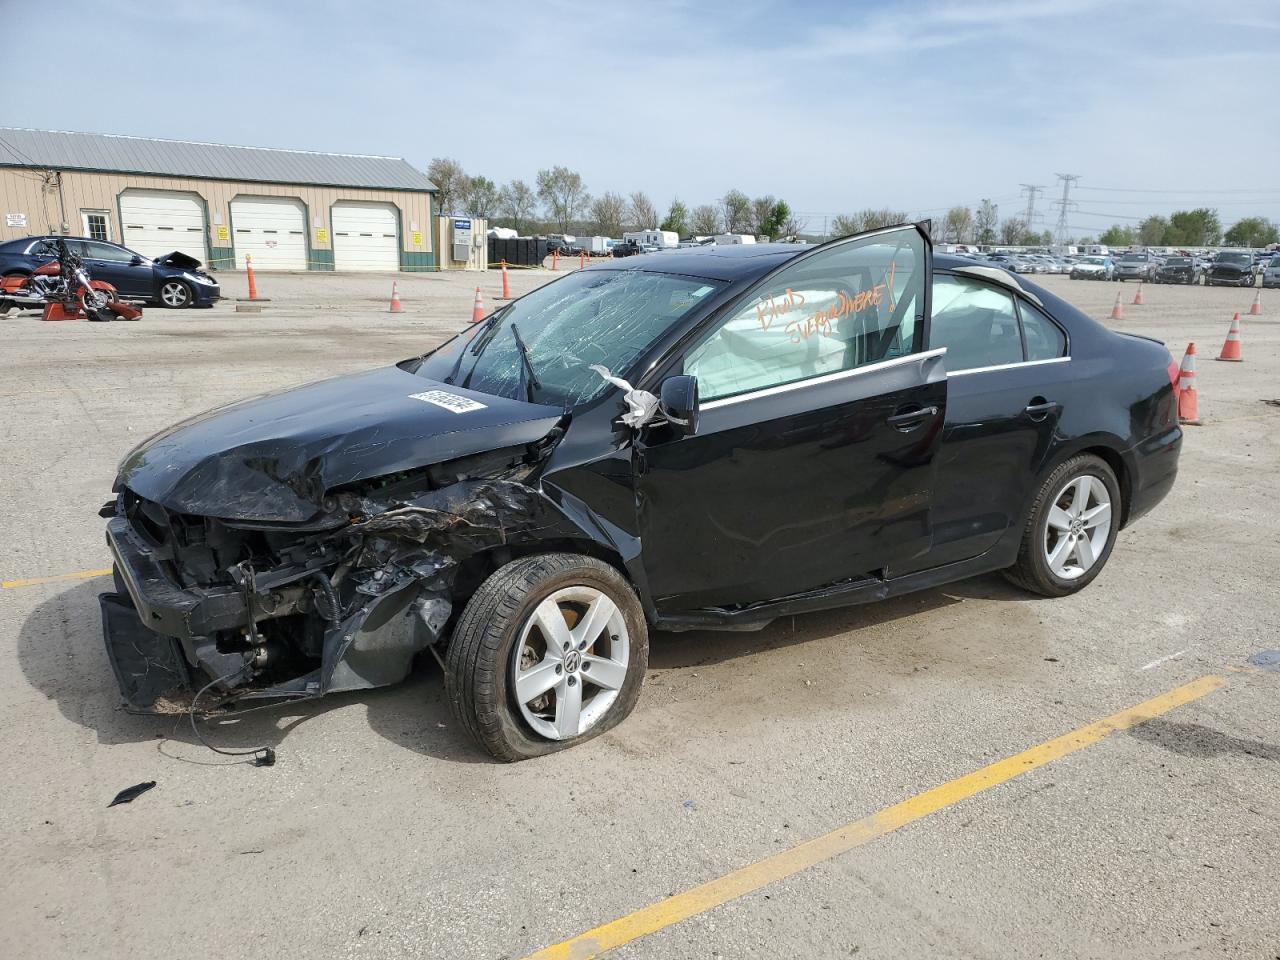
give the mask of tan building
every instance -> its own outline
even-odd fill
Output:
[[[434,245],[434,186],[425,175],[400,158],[309,152],[0,127],[0,242],[27,236],[62,234],[115,242],[150,257],[180,250],[216,268],[241,268],[249,255],[256,270],[367,270],[429,271],[439,269]]]

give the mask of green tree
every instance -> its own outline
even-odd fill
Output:
[[[1222,236],[1222,227],[1216,211],[1208,208],[1198,208],[1194,210],[1173,212],[1169,220],[1169,228],[1160,242],[1165,245],[1182,246],[1213,246],[1220,243]]]
[[[1155,246],[1166,243],[1165,236],[1169,231],[1170,223],[1165,217],[1158,215],[1152,215],[1140,222],[1137,232],[1137,243],[1142,246]]]
[[[974,225],[975,243],[987,245],[995,243],[997,238],[998,206],[987,199],[983,199],[974,216]]]
[[[1224,240],[1227,245],[1259,248],[1280,242],[1280,229],[1266,218],[1258,217],[1248,217],[1238,221],[1225,233]]]
[[[724,225],[726,233],[745,234],[754,233],[755,225],[751,200],[743,192],[731,188],[719,202],[721,219]]]
[[[1112,247],[1125,247],[1135,245],[1135,235],[1132,227],[1113,225],[1099,236],[1099,243]]]
[[[436,196],[439,214],[444,215],[459,213],[467,188],[468,178],[460,164],[451,158],[432,158],[427,170],[428,178],[433,182],[437,190]]]
[[[461,204],[468,216],[489,220],[498,212],[500,201],[500,190],[492,180],[482,176],[468,177]]]
[[[681,236],[685,236],[689,233],[688,220],[689,215],[685,204],[675,197],[670,206],[667,216],[660,225],[660,229],[674,232]]]
[[[556,223],[562,233],[568,233],[574,222],[579,218],[590,203],[590,197],[579,173],[562,166],[555,166],[549,169],[538,170],[536,181],[538,195],[547,208],[548,217]]]
[[[972,230],[973,222],[973,216],[968,207],[959,206],[949,209],[943,221],[942,238],[944,242],[960,243],[968,241]]]

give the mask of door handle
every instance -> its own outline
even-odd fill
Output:
[[[1059,403],[1051,401],[1047,401],[1042,397],[1035,397],[1030,404],[1025,407],[1024,411],[1030,419],[1037,422],[1042,421],[1051,413],[1056,412],[1062,408]]]
[[[929,406],[897,413],[886,418],[886,423],[893,427],[901,432],[909,432],[917,428],[927,420],[937,415],[938,411],[938,406]]]

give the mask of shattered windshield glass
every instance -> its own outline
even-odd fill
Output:
[[[486,393],[556,406],[571,406],[590,401],[609,386],[589,365],[598,364],[621,376],[667,330],[725,285],[717,281],[636,270],[585,270],[539,288],[494,315],[479,329],[472,328],[426,357],[416,371],[419,375]]]

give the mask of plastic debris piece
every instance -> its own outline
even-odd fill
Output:
[[[650,392],[635,389],[627,380],[615,376],[603,365],[593,364],[588,367],[609,383],[625,391],[623,398],[628,407],[628,411],[622,415],[621,420],[625,425],[635,428],[640,428],[654,418],[658,411],[659,399]]]
[[[108,805],[109,808],[119,804],[123,804],[130,803],[139,796],[156,786],[156,781],[146,781],[121,790]]]

